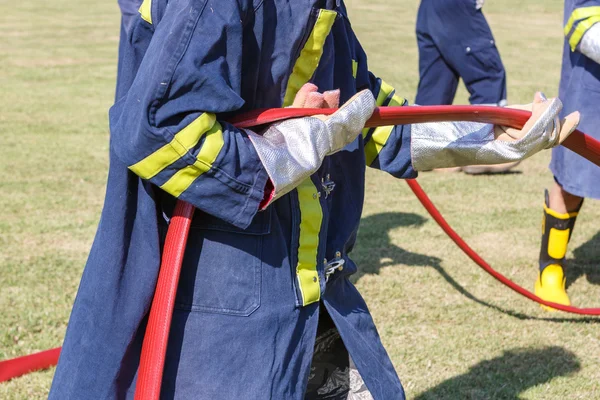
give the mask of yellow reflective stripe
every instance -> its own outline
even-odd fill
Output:
[[[221,125],[216,121],[213,127],[206,134],[205,140],[201,147],[194,164],[186,166],[177,172],[166,182],[159,187],[177,198],[182,193],[202,174],[210,170],[224,144],[223,134]]]
[[[548,255],[553,258],[558,260],[562,259],[566,255],[569,238],[570,229],[560,230],[555,228],[551,228],[549,233],[548,244]]]
[[[385,81],[381,80],[380,89],[377,98],[376,102],[377,106],[381,106],[384,105],[386,100],[395,89],[390,85],[385,82]]]
[[[395,126],[382,126],[375,129],[370,139],[366,144],[364,149],[366,158],[366,165],[368,166],[372,164],[387,141],[394,127]]]
[[[152,0],[143,0],[143,1],[138,11],[140,12],[141,18],[151,24],[152,24],[151,7]]]
[[[288,82],[284,99],[284,107],[292,104],[296,94],[301,87],[311,79],[318,65],[323,52],[323,47],[326,39],[330,32],[337,15],[335,11],[322,9],[319,12],[316,22],[310,35],[295,64]]]
[[[391,126],[387,126],[377,127],[373,132],[369,141],[365,145],[364,152],[365,150],[366,164],[369,167],[377,157],[389,138],[394,127],[393,125]],[[391,106],[400,106],[404,103],[404,99],[399,98],[398,96],[394,95],[390,101],[388,105]]]
[[[317,271],[317,260],[319,241],[319,235],[322,223],[323,215],[319,198],[313,195],[318,191],[309,177],[297,187],[301,218],[300,225],[300,233],[298,255],[298,263],[296,269],[297,276],[304,306],[316,302],[320,300],[320,286],[319,277]]]
[[[357,75],[358,67],[358,63],[357,61],[353,59],[352,62],[352,73],[354,78],[356,79]]]
[[[595,23],[600,22],[600,14],[595,16],[591,17],[584,20],[579,23],[571,36],[569,40],[570,47],[573,52],[581,40],[583,36]]]
[[[371,129],[374,129],[372,128],[363,128],[362,132],[362,136],[364,140],[365,139]]]
[[[322,223],[323,215],[319,197],[314,195],[319,192],[309,177],[297,187],[300,212],[300,229],[298,255],[298,263],[296,269],[297,279],[302,298],[302,305],[305,306],[320,301],[320,281],[317,271],[317,261],[319,241],[319,235]],[[286,107],[291,105],[298,90],[312,78],[321,58],[325,41],[330,32],[336,17],[337,12],[329,10],[320,10],[314,27],[308,39],[295,64],[287,85],[283,106]]]
[[[198,143],[205,132],[215,125],[216,118],[214,114],[208,113],[204,113],[183,129],[174,136],[170,143],[167,144],[137,163],[129,167],[132,172],[144,179],[150,179],[155,176],[167,167],[181,158],[192,148]]]
[[[379,91],[377,95],[376,104],[378,106],[382,106],[386,104],[386,101],[389,97],[395,90],[393,87],[382,80],[380,80],[380,87]],[[365,139],[372,128],[363,128],[362,133],[363,139]]]
[[[575,22],[575,21],[585,19],[594,16],[600,15],[600,6],[593,6],[589,7],[583,7],[574,9],[567,23],[564,28],[564,32],[565,36],[569,34]]]

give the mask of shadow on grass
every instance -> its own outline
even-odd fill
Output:
[[[359,271],[352,277],[355,282],[367,274],[378,274],[381,268],[400,263],[411,266],[433,266],[437,269],[441,261],[439,258],[411,252],[395,245],[390,242],[388,233],[394,229],[401,227],[418,227],[424,224],[428,219],[413,213],[385,212],[387,213],[376,214],[362,219],[358,239],[360,246],[353,251],[353,258],[360,266]]]
[[[392,243],[389,238],[389,231],[401,227],[419,227],[428,220],[420,215],[412,213],[386,212],[362,218],[358,241],[360,245],[352,253],[353,258],[359,266],[358,272],[351,278],[355,284],[361,277],[367,274],[378,274],[380,269],[385,266],[396,265],[400,263],[410,266],[420,266],[433,268],[457,291],[469,299],[479,304],[515,318],[523,320],[537,320],[553,322],[600,323],[600,318],[584,317],[567,318],[563,317],[537,317],[506,309],[487,302],[476,297],[468,291],[449,275],[441,265],[441,259],[427,255],[411,252],[401,248]],[[600,254],[600,231],[591,241],[583,245],[575,251],[576,255],[580,248],[587,246],[585,250],[586,257],[593,257],[593,254]]]
[[[517,348],[507,351],[501,356],[488,360],[483,361],[471,367],[467,373],[449,379],[415,397],[415,400],[463,399],[520,399],[519,395],[532,387],[546,383],[557,377],[570,375],[580,370],[581,366],[575,354],[560,347],[553,346],[536,349]]]
[[[566,276],[566,284],[567,288],[578,279],[582,276],[585,275],[589,283],[597,285],[600,285],[600,232],[598,232],[587,242],[575,249],[573,252],[574,257],[567,260],[567,265],[565,270]]]

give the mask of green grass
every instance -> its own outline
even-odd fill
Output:
[[[113,98],[119,13],[115,2],[77,2],[33,0],[29,2],[0,2],[0,28],[5,34],[0,46],[0,80],[2,84],[0,123],[0,250],[0,360],[60,345],[81,274],[101,210],[107,167],[107,112]],[[362,269],[356,281],[372,310],[384,342],[411,399],[600,399],[600,337],[596,321],[562,314],[549,314],[495,282],[459,251],[424,211],[404,183],[376,171],[369,171],[363,224],[354,257]],[[512,175],[471,177],[458,174],[422,173],[421,183],[457,231],[496,268],[527,288],[531,288],[536,274],[543,189],[551,184],[547,152],[522,163]],[[529,103],[535,90],[543,90],[549,97],[557,93],[562,45],[562,0],[489,1],[484,10],[493,30],[508,73],[510,103]],[[353,25],[369,55],[371,69],[413,101],[418,80],[414,22],[418,1],[348,0]],[[599,306],[600,285],[600,235],[596,222],[600,216],[599,203],[588,200],[583,210],[570,246],[569,292],[575,305]],[[41,399],[46,397],[54,370],[48,370],[0,384],[0,399]],[[462,88],[456,102],[467,103],[467,92]]]

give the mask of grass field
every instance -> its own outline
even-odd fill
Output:
[[[5,38],[0,42],[0,193],[0,360],[60,345],[76,290],[101,210],[107,169],[107,112],[113,97],[119,17],[116,2],[32,0],[28,2],[0,2],[0,27]],[[453,245],[425,212],[403,182],[369,170],[364,218],[354,257],[362,269],[355,281],[371,308],[385,344],[411,399],[600,399],[600,321],[541,311],[539,307],[514,294],[483,273]],[[521,164],[514,174],[473,177],[456,174],[423,173],[420,181],[457,231],[496,268],[527,288],[531,288],[536,274],[543,189],[553,181],[546,167],[550,154],[540,154]],[[549,97],[557,94],[562,46],[562,0],[489,0],[484,8],[507,68],[510,103],[529,103],[535,90],[543,90]],[[418,1],[347,0],[354,27],[370,57],[371,69],[396,87],[400,93],[413,101],[418,78],[414,22]],[[600,305],[600,256],[599,203],[587,201],[570,245],[568,279],[570,296],[576,305],[589,306]],[[46,397],[54,370],[48,370],[0,384],[0,399],[41,399]],[[466,103],[467,95],[462,88],[457,103]]]

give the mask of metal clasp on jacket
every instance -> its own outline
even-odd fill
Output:
[[[330,178],[330,174],[327,174],[326,178],[322,178],[321,184],[323,189],[325,193],[325,199],[329,198],[328,197],[335,188],[336,184]]]
[[[341,252],[337,251],[334,259],[330,261],[324,260],[326,281],[327,282],[332,274],[339,270],[340,271],[342,271],[345,263],[345,260],[341,257]]]

